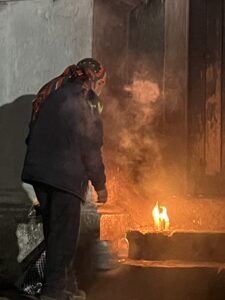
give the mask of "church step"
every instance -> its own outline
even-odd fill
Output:
[[[177,261],[173,261],[158,262],[154,261],[126,260],[119,268],[109,272],[101,272],[97,277],[92,287],[88,292],[88,296],[87,300],[103,300],[107,299],[126,300],[156,300],[160,299],[167,300],[225,300],[225,271],[222,264],[214,263],[198,263]]]
[[[225,232],[175,232],[168,235],[164,233],[148,233],[144,234],[137,231],[131,231],[126,234],[129,242],[129,258],[137,260],[148,260],[152,261],[169,260],[196,261],[202,262],[206,261],[211,262],[225,262]]]

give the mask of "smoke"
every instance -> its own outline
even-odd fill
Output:
[[[107,169],[108,186],[110,198],[109,202],[116,202],[123,206],[130,211],[132,210],[132,215],[139,219],[137,216],[140,212],[137,208],[141,203],[147,203],[152,194],[158,193],[158,183],[160,174],[163,172],[162,163],[162,149],[164,146],[160,135],[157,131],[158,121],[162,116],[161,107],[162,98],[159,85],[144,74],[139,73],[135,73],[133,77],[132,83],[123,87],[123,93],[124,97],[119,99],[108,95],[105,100],[104,115],[105,141],[104,153]]]
[[[160,133],[158,125],[162,119],[163,110],[161,90],[158,84],[150,78],[142,76],[138,73],[134,74],[132,84],[124,86],[123,92],[127,92],[126,97],[118,98],[107,95],[104,108],[104,121],[105,137],[104,156],[107,172],[107,185],[109,193],[109,203],[115,204],[124,209],[124,212],[129,213],[129,229],[144,231],[153,226],[152,215],[152,210],[157,200],[162,205],[167,207],[171,223],[173,229],[188,230],[224,230],[224,218],[223,201],[208,199],[188,199],[178,196],[171,196],[176,193],[176,189],[169,180],[171,174],[174,170],[173,166],[167,166],[172,163],[165,158],[165,148],[167,152],[167,141],[166,137]],[[174,158],[178,155],[177,145],[174,146]],[[179,172],[176,177],[180,176]]]
[[[109,94],[104,97],[104,129],[105,133],[104,156],[107,174],[107,185],[109,193],[109,204],[115,204],[123,209],[129,216],[129,229],[145,231],[153,227],[152,210],[157,200],[162,205],[167,207],[172,229],[187,230],[224,230],[224,213],[222,201],[218,200],[184,197],[182,188],[183,170],[179,159],[182,154],[179,143],[173,143],[174,138],[179,130],[172,137],[164,132],[164,109],[165,105],[160,84],[148,74],[142,72],[134,74],[131,84],[125,85],[117,96]],[[169,103],[171,111],[175,110],[174,103]]]
[[[127,166],[130,178],[134,184],[143,184],[143,177],[146,174],[153,174],[156,169],[159,165],[161,160],[160,147],[153,130],[153,124],[156,113],[155,104],[160,95],[160,91],[157,84],[149,80],[141,79],[136,73],[132,85],[125,86],[125,90],[130,92],[130,102],[127,108],[125,119],[126,123],[119,132],[119,147],[120,151],[118,163],[122,166]]]

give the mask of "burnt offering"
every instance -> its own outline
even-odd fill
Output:
[[[152,214],[154,222],[154,229],[157,231],[165,231],[169,230],[170,222],[169,223],[169,218],[168,216],[166,207],[162,206],[159,206],[158,201],[153,209]]]

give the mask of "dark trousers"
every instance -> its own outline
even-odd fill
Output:
[[[46,246],[46,256],[45,277],[45,281],[42,294],[53,297],[57,297],[64,289],[68,289],[72,290],[76,288],[75,277],[75,272],[73,267],[79,232],[80,214],[80,199],[73,195],[45,184],[35,183],[33,185],[37,198],[40,203],[40,210],[43,220],[43,227]],[[70,286],[73,282],[75,286]]]

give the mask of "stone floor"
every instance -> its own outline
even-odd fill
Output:
[[[130,260],[120,265],[117,269],[106,272],[98,273],[91,283],[87,285],[83,281],[87,295],[87,300],[162,300],[225,300],[225,270],[217,264],[203,264],[199,264],[175,262],[148,262],[147,264]],[[6,291],[2,291],[0,299],[21,300],[26,299],[17,294],[13,289]]]
[[[225,300],[225,269],[224,260],[204,262],[200,261],[190,262],[191,261],[163,260],[159,261],[155,258],[147,261],[142,259],[137,260],[131,259],[121,263],[117,268],[111,271],[105,272],[92,273],[89,260],[85,258],[91,257],[91,253],[83,253],[81,263],[82,275],[80,278],[80,287],[86,291],[87,295],[87,300]],[[17,242],[18,235],[16,235],[18,224],[25,224],[22,217],[24,213],[17,213],[22,210],[14,208],[12,212],[7,207],[1,209],[0,218],[1,232],[0,239],[1,243],[0,254],[4,254],[2,262],[0,259],[0,287],[3,278],[7,277],[11,279],[17,276],[20,272],[17,261],[12,262],[12,258],[16,258],[20,253],[20,248]],[[91,212],[85,215],[85,227],[92,236],[98,231],[99,221],[95,213]],[[8,289],[0,290],[0,300],[21,300],[26,299],[18,294],[16,290],[8,287]],[[14,267],[7,275],[6,271],[9,265]],[[153,249],[152,245],[146,249]],[[85,246],[85,250],[90,248]],[[146,248],[145,243],[142,247]],[[87,237],[87,234],[82,235]],[[83,240],[82,244],[85,244]]]

